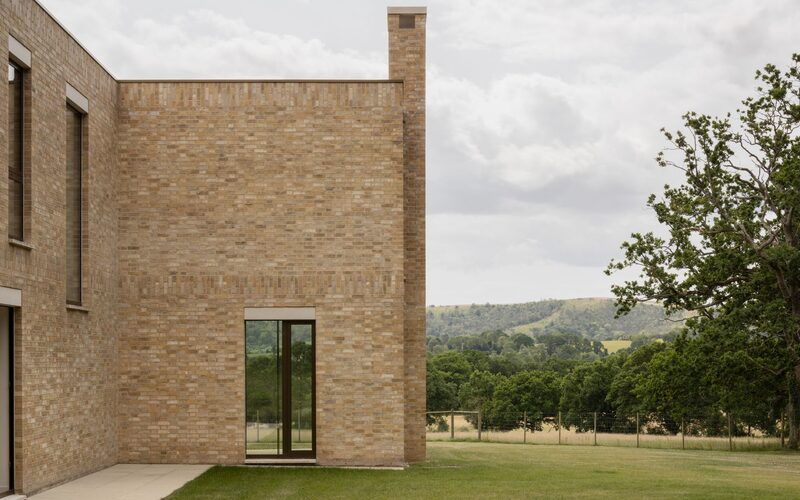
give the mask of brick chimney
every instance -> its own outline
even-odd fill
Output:
[[[410,463],[423,461],[425,457],[425,418],[426,404],[425,383],[426,377],[425,240],[425,83],[426,7],[388,7],[389,58],[389,78],[403,80],[404,142],[404,221],[405,312],[404,324],[405,380],[405,417],[404,432],[405,460]]]

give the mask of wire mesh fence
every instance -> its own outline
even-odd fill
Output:
[[[736,419],[734,415],[688,416],[676,419],[667,415],[655,413],[613,414],[571,411],[548,415],[521,413],[488,413],[454,410],[427,413],[427,437],[428,441],[459,440],[533,444],[564,445],[584,445],[715,450],[748,450],[781,449],[785,443],[786,429],[783,417],[761,428],[754,427]]]

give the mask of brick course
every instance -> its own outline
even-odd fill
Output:
[[[30,250],[0,244],[0,285],[24,290],[16,341],[17,490],[31,492],[118,462],[241,463],[244,459],[244,307],[315,306],[317,322],[317,460],[323,464],[394,465],[424,459],[425,352],[424,334],[424,15],[416,15],[416,28],[397,30],[396,15],[389,15],[391,79],[386,81],[233,81],[157,82],[114,81],[35,1],[0,1],[0,49],[10,33],[32,51],[30,161]],[[90,101],[85,188],[84,303],[89,313],[65,308],[65,127],[63,123],[66,81],[85,95]],[[0,162],[0,231],[7,231],[7,165]],[[0,120],[0,158],[7,153],[6,123]],[[7,87],[0,89],[0,107],[6,104]]]

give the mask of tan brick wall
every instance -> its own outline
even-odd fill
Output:
[[[135,462],[241,462],[244,458],[244,306],[313,306],[317,307],[317,456],[320,463],[397,464],[403,462],[404,365],[403,346],[403,162],[402,85],[398,83],[122,83],[119,116],[121,321],[120,326],[120,460]]]
[[[414,17],[413,27],[400,27],[400,14],[388,14],[389,42],[389,77],[404,80],[404,181],[405,185],[404,212],[405,297],[404,350],[406,354],[405,375],[405,421],[404,436],[407,462],[418,462],[425,459],[426,364],[425,252],[425,96],[426,14],[406,14]]]
[[[18,491],[31,492],[118,462],[241,462],[244,457],[244,307],[315,306],[317,313],[317,452],[322,464],[396,464],[424,459],[424,16],[417,16],[417,28],[399,33],[390,15],[390,73],[401,82],[116,82],[32,0],[0,0],[0,50],[5,50],[8,32],[33,51],[27,146],[26,238],[33,250],[0,244],[0,285],[24,290],[16,337],[16,476]],[[67,81],[89,99],[84,188],[83,294],[88,313],[66,309],[66,244],[65,85]],[[0,234],[8,234],[7,162],[0,162]],[[0,158],[7,157],[7,122],[0,118]],[[0,87],[0,108],[6,109],[7,86]]]
[[[0,52],[6,55],[9,32],[32,52],[32,68],[28,76],[30,94],[27,99],[30,115],[27,142],[29,196],[26,218],[26,239],[35,248],[28,250],[11,246],[6,240],[8,219],[7,126],[7,84],[0,85],[0,159],[0,263],[0,286],[19,288],[23,290],[23,307],[19,310],[16,337],[16,485],[19,491],[33,491],[115,463],[117,456],[117,388],[116,359],[117,345],[115,313],[118,285],[116,266],[117,214],[114,202],[116,186],[115,142],[117,83],[34,2],[1,0],[0,5]],[[87,190],[84,293],[89,312],[66,311],[65,256],[65,121],[66,81],[84,94],[90,101],[87,153]]]

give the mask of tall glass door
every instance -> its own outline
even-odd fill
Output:
[[[255,458],[281,457],[286,458],[309,458],[314,456],[314,405],[314,321],[288,321],[250,320],[245,322],[246,404],[246,452],[248,457]]]

